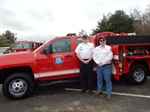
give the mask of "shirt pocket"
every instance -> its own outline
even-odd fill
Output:
[[[92,48],[92,47],[91,48],[90,46],[86,48],[90,51],[94,50]]]
[[[108,51],[107,50],[103,50],[102,53],[103,55],[107,57],[108,55]]]

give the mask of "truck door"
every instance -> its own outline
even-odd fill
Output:
[[[57,79],[66,78],[76,77],[77,74],[75,72],[76,64],[75,59],[76,61],[75,57],[76,58],[74,51],[71,50],[71,44],[72,46],[71,38],[61,38],[57,39],[50,44],[52,44],[53,54],[43,54],[43,58],[39,59],[38,59],[37,63],[38,61],[39,73],[40,77],[43,78],[45,77],[46,79],[43,80],[53,79]]]
[[[111,46],[113,51],[113,55],[112,66],[112,77],[117,80],[119,80],[120,79],[119,74],[119,70],[120,72],[119,67],[119,62],[120,64],[119,59],[119,49],[118,45],[115,45]]]

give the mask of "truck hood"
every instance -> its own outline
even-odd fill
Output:
[[[18,66],[23,65],[21,66],[26,66],[34,62],[35,62],[35,58],[36,54],[35,56],[36,53],[30,52],[18,52],[14,53],[11,53],[3,55],[0,55],[0,68],[4,68],[2,67],[7,66],[11,67]]]

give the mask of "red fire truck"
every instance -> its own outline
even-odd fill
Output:
[[[107,44],[111,46],[113,50],[113,57],[114,57],[112,61],[112,74],[114,79],[120,80],[120,76],[126,76],[128,80],[131,84],[140,84],[144,83],[147,78],[147,75],[150,75],[150,36],[138,36],[132,35],[128,36],[127,33],[120,33],[117,37],[115,33],[109,32],[103,32],[101,33],[96,35],[96,36],[95,40],[97,41],[99,37],[104,36],[102,35],[106,36],[107,42]]]
[[[77,45],[82,42],[82,36],[71,35],[57,37],[45,43],[41,46],[32,52],[18,52],[4,55],[0,55],[0,84],[3,84],[2,89],[5,96],[10,99],[15,100],[25,98],[29,96],[33,91],[35,87],[35,84],[44,85],[52,84],[54,83],[66,81],[71,81],[76,79],[80,77],[79,70],[79,61],[74,51]],[[104,32],[93,36],[89,36],[89,41],[95,44],[96,47],[97,39],[101,36],[106,36],[108,45],[111,45],[114,55],[112,62],[112,75],[115,79],[120,80],[120,76],[125,75],[128,77],[129,81],[133,84],[140,84],[144,83],[146,79],[148,74],[150,74],[150,36],[129,36],[125,35],[123,36],[117,35],[111,32]],[[95,71],[95,65],[93,62],[94,69]]]
[[[43,42],[39,42],[29,41],[19,41],[15,43],[12,49],[13,52],[28,51],[33,51],[34,50],[43,44]]]

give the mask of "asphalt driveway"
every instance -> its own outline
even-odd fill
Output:
[[[104,89],[104,94],[97,96],[89,95],[88,93],[80,94],[80,86],[79,82],[72,83],[58,84],[48,86],[40,87],[39,94],[35,94],[28,98],[21,100],[16,101],[12,101],[6,98],[2,93],[0,84],[0,112],[150,112],[150,77],[148,77],[148,79],[143,85],[139,85],[137,86],[131,85],[126,82],[120,82],[113,81],[113,97],[111,101],[106,101],[105,98],[105,91]],[[95,83],[95,87],[93,92],[97,91],[96,90],[96,85]]]

